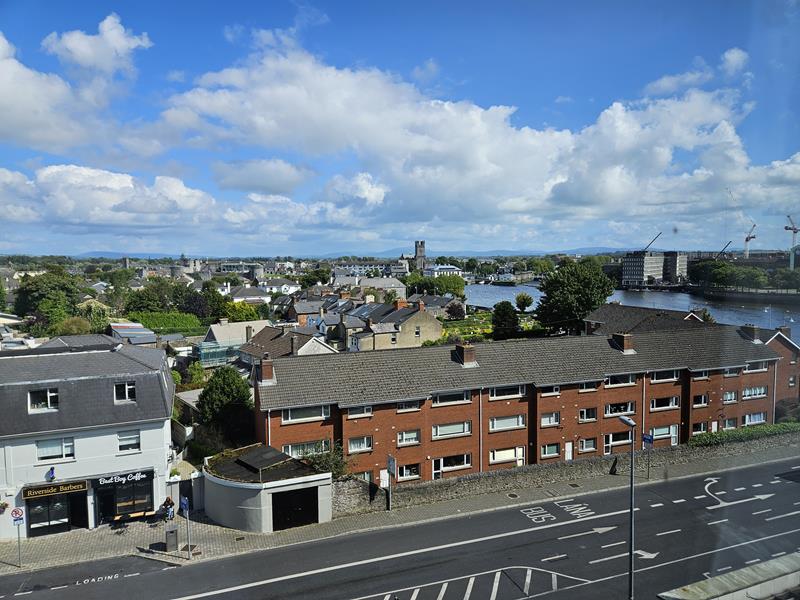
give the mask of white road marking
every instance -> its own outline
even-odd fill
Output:
[[[671,501],[676,504],[682,503],[686,501],[685,499],[678,499]]]
[[[650,560],[658,556],[659,552],[652,553],[642,550],[635,550],[633,553],[642,559]],[[617,555],[605,557],[591,561],[587,564],[594,564],[611,560],[629,556],[629,553],[623,553]]]
[[[601,546],[602,550],[603,549],[619,545],[622,545],[628,543],[625,541],[620,541],[618,542],[612,543]]]
[[[761,487],[763,487],[763,484],[757,483],[759,484],[754,484],[750,487],[756,488]]]
[[[793,505],[795,506],[800,505],[800,501],[796,502],[794,502]]]
[[[792,466],[791,469],[794,470],[800,469],[800,465],[796,466]]]
[[[765,518],[765,521],[770,521],[779,519],[783,518],[800,514],[800,511],[792,511],[794,512],[787,513],[780,515],[772,516],[774,517]]]
[[[140,573],[138,572],[134,573],[124,575],[124,577],[132,577],[140,575]]]
[[[52,590],[56,590],[63,589],[69,587],[66,585],[62,585],[60,586],[56,586],[49,588]]]
[[[469,600],[471,594],[475,579],[474,577],[471,577],[468,582],[468,583],[463,600]]]
[[[617,528],[616,526],[612,526],[608,527],[601,527],[593,528],[592,530],[564,536],[559,537],[558,540],[562,540],[594,534],[600,534],[608,532],[613,530]]]
[[[417,597],[419,593],[419,588],[416,588],[413,592],[410,600],[416,600]]]
[[[673,530],[657,533],[656,536],[660,536],[669,535],[669,534],[681,532],[681,529],[676,529],[674,530]]]
[[[549,557],[541,559],[541,562],[546,562],[556,560],[558,559],[567,557],[567,555],[565,554],[558,554],[560,555],[556,555]]]
[[[557,586],[558,581],[558,577],[556,573],[551,573],[551,591],[556,591],[558,588],[558,584]]]
[[[448,582],[445,582],[442,586],[439,593],[437,597],[437,600],[443,600],[444,597],[448,586]],[[387,597],[389,596],[387,593]]]
[[[767,513],[772,511],[772,509],[764,509],[764,510],[753,512],[752,515],[757,515]]]
[[[738,487],[733,490],[735,491],[743,491],[747,488],[743,487]]]
[[[168,570],[177,568],[177,566],[167,566],[169,567],[165,567],[161,570]]]
[[[778,484],[782,482],[779,480],[775,480],[768,482],[771,484]]]
[[[782,556],[786,554],[786,552],[778,552],[771,555],[773,557],[778,557]]]
[[[706,495],[704,494],[702,495],[694,496],[694,500],[695,499],[697,500],[706,498]]]
[[[716,521],[708,522],[707,525],[713,525],[723,523],[728,521],[728,519],[722,519]]]
[[[746,565],[754,564],[755,563],[760,562],[761,559],[757,558],[745,562]]]
[[[526,596],[529,593],[530,585],[532,577],[532,570],[528,569],[526,573],[526,576],[523,588],[523,592]]]
[[[724,491],[721,491],[717,492],[717,495],[723,495],[727,494],[727,492],[723,490]]]
[[[729,566],[725,566],[717,569],[718,572],[723,572],[731,569],[733,567]]]
[[[649,506],[652,508],[660,507],[664,506],[663,503],[656,503]]]
[[[386,594],[383,599],[384,600],[391,600],[391,594]]]
[[[498,571],[495,576],[493,583],[492,592],[491,590],[490,600],[496,600],[499,583],[501,575],[501,571]]]
[[[18,596],[27,595],[32,593],[32,589],[31,591],[21,592],[15,593],[14,596]]]

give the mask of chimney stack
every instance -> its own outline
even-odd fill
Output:
[[[290,335],[291,355],[296,355],[298,350],[297,343],[297,337],[294,335]]]
[[[408,307],[408,302],[404,299],[396,299],[394,302],[394,309],[397,310]]]
[[[220,318],[217,322],[221,325],[227,325],[229,321],[228,318]]]
[[[754,341],[758,340],[759,328],[756,324],[746,324],[741,327],[742,332]]]
[[[477,366],[474,346],[468,343],[460,343],[456,345],[455,351],[456,357],[463,367],[467,368]]]
[[[417,304],[418,304],[418,309],[420,312],[424,312],[425,310],[425,303],[420,299]]]
[[[633,336],[629,333],[613,333],[612,337],[614,344],[621,350],[623,354],[631,354],[635,353],[633,342]]]
[[[248,342],[251,340],[253,332],[253,328],[251,325],[247,325],[246,328],[246,342]]]
[[[274,381],[275,378],[274,373],[273,361],[270,357],[269,353],[265,353],[261,360],[261,376],[260,380],[263,382],[270,381]]]

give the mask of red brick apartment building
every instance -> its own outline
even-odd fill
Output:
[[[341,442],[353,472],[375,481],[391,453],[397,460],[399,481],[428,480],[530,464],[552,462],[630,451],[631,432],[617,417],[629,414],[637,423],[637,445],[643,429],[654,436],[657,448],[686,442],[694,434],[774,422],[778,365],[786,359],[760,340],[753,340],[735,327],[702,326],[677,331],[518,340],[479,344],[309,356],[271,360],[266,356],[255,371],[255,411],[258,440],[296,456]]]

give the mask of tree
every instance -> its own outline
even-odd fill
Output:
[[[461,320],[465,319],[466,315],[464,304],[460,302],[454,301],[447,305],[445,312],[447,318],[451,320]]]
[[[230,322],[238,322],[258,320],[258,314],[255,308],[243,302],[228,302],[225,306],[225,314]]]
[[[519,322],[518,315],[513,305],[507,301],[502,301],[494,305],[494,310],[492,315],[493,337],[496,341],[516,337],[519,331]]]
[[[187,370],[191,384],[196,385],[201,385],[205,383],[206,377],[205,371],[202,365],[199,361],[191,363]]]
[[[694,314],[701,318],[703,322],[711,324],[715,324],[716,320],[708,309],[705,307],[698,311],[695,309]]]
[[[551,333],[562,330],[573,331],[580,329],[581,320],[590,312],[604,304],[613,291],[613,283],[599,268],[592,264],[569,262],[561,265],[558,269],[547,274],[538,287],[543,294],[536,311],[536,317]]]
[[[465,262],[465,267],[466,271],[474,273],[477,270],[478,266],[478,261],[474,258],[470,258]]]
[[[253,406],[250,394],[250,387],[246,380],[242,378],[236,370],[229,366],[224,366],[215,370],[199,397],[198,404],[201,422],[206,425],[218,426],[227,439],[237,444],[247,442],[252,438],[253,432],[252,410]]]
[[[82,317],[77,316],[67,318],[56,325],[54,331],[58,335],[81,335],[91,333],[92,327],[91,322]]]
[[[159,312],[164,310],[159,294],[152,288],[147,287],[139,291],[133,292],[129,295],[125,304],[125,312]]]
[[[521,292],[516,295],[515,300],[517,308],[522,314],[533,304],[533,299],[527,292]]]
[[[61,267],[34,277],[25,276],[17,290],[14,306],[15,313],[20,316],[38,313],[52,313],[56,304],[65,317],[74,314],[75,307],[79,300],[81,292],[76,278],[66,273]],[[50,300],[45,311],[41,305],[45,300]]]
[[[262,304],[258,306],[257,311],[259,319],[270,319],[272,316],[272,312],[270,308],[269,304]]]
[[[340,442],[335,442],[333,448],[329,451],[324,452],[320,451],[305,454],[301,460],[313,468],[320,473],[330,472],[333,479],[338,479],[345,476],[348,470],[348,460],[344,453],[343,448]]]
[[[0,281],[0,310],[4,310],[6,306],[6,298],[7,298],[5,289],[2,283],[2,281]]]
[[[203,282],[203,288],[202,295],[206,302],[208,313],[208,317],[216,319],[225,316],[225,312],[227,301],[215,288],[214,284],[209,281]]]

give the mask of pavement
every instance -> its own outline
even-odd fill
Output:
[[[618,569],[626,562],[613,549],[603,549],[600,556],[582,562],[584,570],[559,569],[557,576],[551,565],[568,558],[573,563],[573,545],[567,544],[570,552],[558,550],[565,544],[551,539],[545,544],[508,545],[511,540],[491,536],[508,534],[506,522],[532,524],[534,529],[557,524],[566,528],[584,520],[609,519],[596,525],[614,531],[626,525],[627,489],[626,475],[595,477],[542,488],[519,489],[511,493],[485,494],[400,510],[341,518],[330,523],[307,526],[267,535],[251,534],[222,528],[204,519],[202,514],[192,515],[192,559],[187,551],[171,553],[163,551],[164,524],[133,523],[127,529],[115,530],[105,527],[94,530],[82,530],[23,541],[22,570],[17,565],[17,542],[0,544],[0,599],[4,593],[16,594],[69,586],[63,592],[86,580],[84,585],[121,584],[147,574],[155,580],[180,565],[181,585],[175,587],[175,578],[158,582],[158,589],[166,595],[147,593],[151,597],[175,597],[186,591],[185,578],[189,571],[201,574],[215,570],[233,573],[232,582],[264,572],[264,554],[269,556],[270,571],[299,572],[299,565],[311,570],[316,555],[323,570],[337,564],[335,576],[347,575],[347,569],[340,564],[350,553],[358,563],[365,551],[372,557],[385,545],[383,557],[405,551],[413,553],[397,558],[412,563],[404,573],[417,581],[439,582],[427,559],[418,564],[413,561],[432,550],[425,543],[450,541],[458,556],[458,572],[474,564],[475,570],[449,582],[451,591],[474,576],[473,586],[483,586],[488,577],[490,592],[497,577],[496,599],[512,596],[500,591],[506,587],[503,582],[512,581],[516,588],[524,589],[526,577],[535,590],[546,586],[547,593],[560,593],[547,587],[547,581],[556,581],[557,590],[597,579],[597,569],[604,573],[608,564],[590,562],[611,555]],[[764,503],[765,517],[740,514],[741,519],[758,520],[748,531],[733,531],[737,545],[761,539],[766,529],[779,536],[758,542],[778,552],[795,551],[799,540],[789,527],[800,525],[800,510],[786,499],[800,498],[796,485],[800,470],[792,470],[800,454],[797,447],[780,447],[755,455],[710,460],[699,464],[677,465],[663,473],[653,474],[653,482],[637,481],[639,497],[650,504],[639,509],[651,514],[651,529],[664,529],[665,520],[676,523],[688,516],[696,519],[684,529],[715,527],[707,523],[717,520],[721,530],[728,527],[727,511],[749,507],[748,502]],[[764,473],[756,474],[751,492],[766,486],[770,498],[749,500],[720,508],[721,519],[698,519],[688,507],[711,500],[728,502],[724,494],[741,494],[746,487],[724,489],[724,482],[752,464],[747,472],[767,469],[769,481],[760,482]],[[346,582],[349,597],[355,597],[357,591],[374,592],[375,578],[362,575]],[[379,569],[381,588],[402,598],[400,581],[393,590],[391,583],[398,578]],[[689,485],[695,493],[674,504],[655,501]],[[691,540],[690,549],[700,549],[712,541],[711,551],[719,552],[718,537],[705,535]],[[698,474],[714,472],[721,494],[713,496],[715,488],[706,493]],[[459,543],[483,530],[490,537],[480,551],[472,537],[467,555]],[[788,459],[791,464],[785,467],[789,476],[776,478],[772,472]],[[653,531],[653,540],[668,541],[672,530]],[[296,578],[291,575],[291,591],[283,590],[290,597],[299,597]],[[666,552],[652,545],[641,550],[643,562],[648,554]],[[771,511],[789,515],[779,520],[761,522]],[[731,552],[730,563],[738,561],[737,546],[721,552]],[[318,589],[310,590],[307,597],[328,597]],[[185,533],[186,521],[179,516],[174,523]],[[238,589],[233,597],[261,597],[258,592],[251,596]],[[625,555],[624,538],[612,543]],[[534,570],[530,555],[545,552],[545,556],[536,560]],[[524,551],[515,565],[513,551],[514,547]],[[415,587],[420,600],[431,590]],[[666,576],[661,591],[674,587]],[[582,598],[578,589],[563,598]],[[504,555],[506,562],[499,567],[489,569]],[[701,506],[697,509],[702,516],[713,511]],[[780,488],[791,489],[792,494],[773,492]],[[326,585],[336,578],[326,571]],[[788,505],[770,506],[777,498]],[[220,587],[206,582],[200,589]],[[208,560],[229,557],[206,566]],[[451,564],[442,573],[452,574]],[[518,536],[518,527],[509,535]]]

